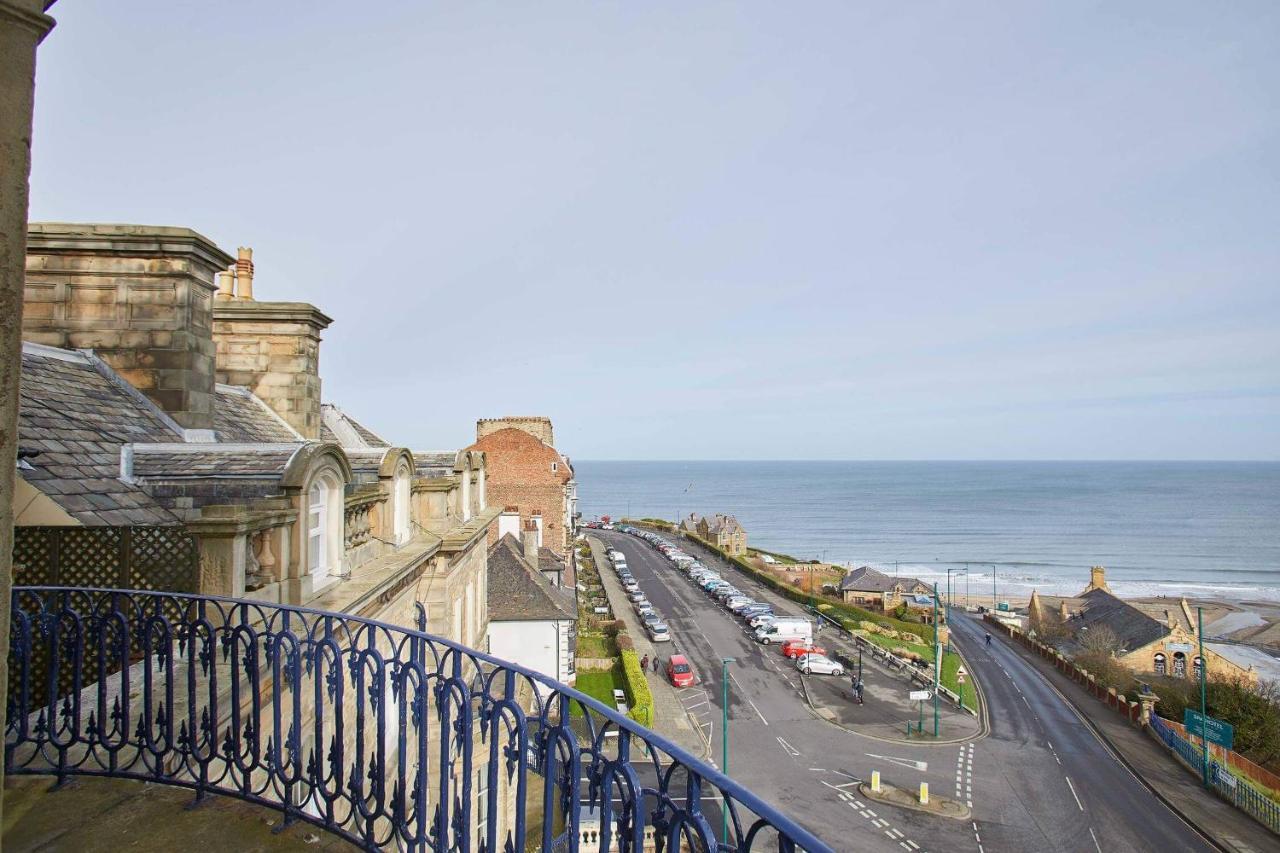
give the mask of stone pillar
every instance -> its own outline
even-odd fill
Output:
[[[1141,726],[1145,728],[1149,726],[1151,718],[1154,712],[1154,707],[1160,699],[1157,695],[1148,691],[1139,692],[1138,700],[1141,705],[1141,709],[1139,713],[1139,722]]]
[[[0,207],[0,715],[7,706],[8,663],[15,475],[24,282],[36,48],[56,22],[42,12],[53,3],[40,0],[0,0]],[[3,789],[3,769],[0,765],[0,793]]]

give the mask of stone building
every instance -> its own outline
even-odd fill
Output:
[[[1185,598],[1167,602],[1127,602],[1113,594],[1107,584],[1103,566],[1091,567],[1090,583],[1075,597],[1044,596],[1033,590],[1028,611],[1028,627],[1068,656],[1079,654],[1089,646],[1089,631],[1098,636],[1101,632],[1112,642],[1114,658],[1133,672],[1192,679],[1199,678],[1201,661],[1195,613]],[[1223,644],[1205,642],[1209,678],[1257,680],[1257,674],[1251,666],[1243,666],[1230,659],[1231,649],[1222,649]]]
[[[488,479],[487,486],[490,501],[505,508],[494,535],[494,539],[510,534],[519,538],[526,522],[533,522],[538,532],[539,545],[546,547],[566,562],[571,578],[573,561],[571,543],[576,531],[577,499],[573,467],[569,460],[555,448],[551,420],[545,417],[508,417],[495,419],[482,419],[477,422],[477,441],[466,449],[485,453]]]
[[[863,566],[850,571],[842,578],[838,588],[842,599],[846,603],[873,610],[884,612],[894,609],[904,601],[911,602],[915,596],[932,596],[932,588],[917,578],[890,576],[868,566]]]
[[[423,452],[392,445],[335,406],[321,405],[320,336],[330,319],[306,303],[256,302],[252,297],[252,252],[242,248],[234,259],[198,233],[184,228],[43,223],[29,229],[21,366],[14,574],[17,583],[169,590],[300,605],[414,628],[421,605],[431,632],[472,648],[483,648],[488,632],[488,539],[499,512],[486,501],[484,453],[478,450]],[[513,789],[484,794],[506,814],[514,809]]]
[[[745,530],[734,516],[717,513],[710,517],[701,517],[691,514],[690,518],[693,522],[695,533],[698,537],[715,545],[731,556],[747,556],[747,536]]]

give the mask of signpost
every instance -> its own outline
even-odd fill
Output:
[[[931,691],[927,690],[921,690],[917,691],[910,691],[909,698],[912,701],[927,701],[931,696]]]
[[[1190,708],[1185,708],[1184,713],[1184,725],[1188,734],[1201,735],[1211,744],[1216,744],[1228,750],[1233,748],[1234,730],[1232,724],[1202,714]]]
[[[957,681],[959,689],[959,703],[963,711],[963,700],[964,696],[963,693],[967,672],[963,666],[960,666],[957,671]]]

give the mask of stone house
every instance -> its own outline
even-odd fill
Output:
[[[504,509],[490,542],[509,534],[519,538],[526,522],[532,522],[537,529],[539,546],[548,548],[565,562],[571,580],[573,559],[571,543],[576,531],[577,507],[576,481],[571,461],[555,448],[552,424],[547,417],[505,417],[477,421],[476,441],[466,449],[485,454],[489,500]]]
[[[1069,657],[1087,649],[1088,632],[1106,631],[1114,641],[1114,658],[1133,672],[1192,679],[1199,679],[1201,660],[1195,614],[1187,600],[1153,603],[1126,602],[1112,593],[1106,581],[1104,567],[1091,567],[1090,582],[1079,595],[1071,597],[1044,596],[1033,590],[1028,610],[1028,626]],[[1208,664],[1207,677],[1256,681],[1257,674],[1252,667],[1242,666],[1220,651],[1221,644],[1205,642],[1205,654]]]
[[[886,612],[895,608],[904,601],[911,603],[915,596],[932,596],[932,588],[917,578],[891,576],[867,566],[862,566],[846,573],[838,587],[841,598],[846,603],[872,610]]]
[[[747,556],[747,538],[745,530],[734,516],[717,513],[711,517],[698,517],[695,523],[696,535],[716,546],[730,556]],[[691,513],[690,520],[695,517]]]
[[[499,512],[487,503],[483,451],[417,452],[385,441],[341,410],[321,404],[320,336],[331,320],[308,304],[263,302],[252,299],[252,254],[245,248],[234,258],[197,233],[184,228],[46,223],[30,227],[21,351],[16,519],[13,569],[14,583],[167,590],[299,605],[415,628],[420,604],[430,632],[472,648],[482,648],[488,633],[488,538]],[[473,797],[508,821],[516,808],[513,785],[486,792],[477,781]],[[300,749],[327,749],[331,744],[310,744],[304,734]],[[348,749],[357,735],[353,726],[344,735]]]
[[[489,548],[488,650],[491,654],[545,674],[567,684],[575,683],[577,600],[575,588],[555,585],[539,567],[547,558],[541,554],[548,549],[538,547],[536,527],[530,523],[522,532],[521,539],[507,533]]]

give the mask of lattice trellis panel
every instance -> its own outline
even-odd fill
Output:
[[[113,527],[80,527],[76,528],[63,528],[58,548],[57,575],[56,585],[79,587],[115,587],[121,585],[121,566],[124,558],[122,529]]]
[[[128,587],[132,589],[179,592],[196,592],[198,569],[198,547],[195,539],[183,529],[174,527],[138,527],[131,529],[131,533]]]
[[[12,557],[13,561],[13,585],[50,585],[54,583],[53,574],[53,566],[56,559],[55,550],[56,545],[55,540],[60,528],[48,527],[20,527],[15,529]]]
[[[81,587],[107,587],[176,592],[196,592],[198,577],[198,546],[194,537],[181,527],[49,527],[16,527],[13,552],[15,585],[43,585]]]

